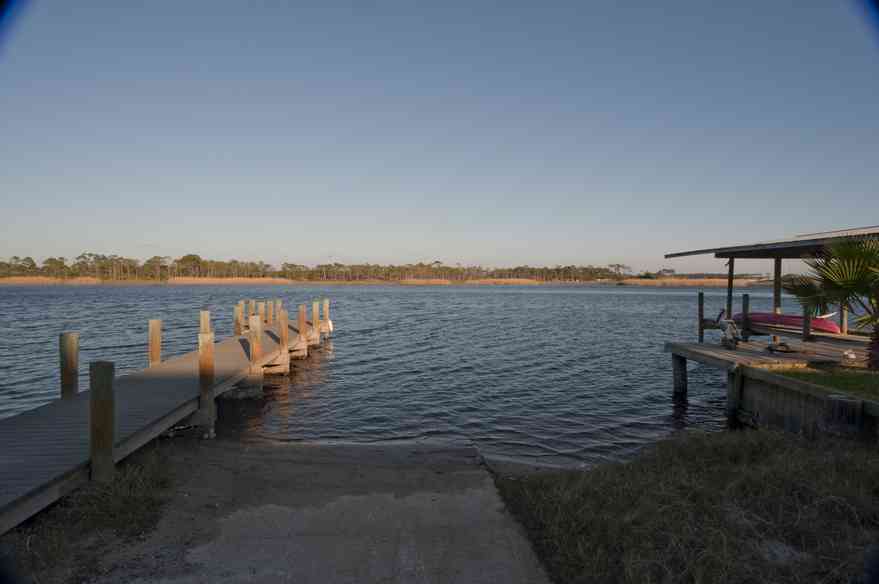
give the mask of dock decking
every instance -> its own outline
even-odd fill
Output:
[[[65,399],[61,399],[2,421],[0,430],[0,535],[52,503],[90,477],[90,392],[83,391]],[[199,355],[196,351],[117,378],[112,382],[115,401],[113,461],[118,462],[198,410],[201,389]],[[213,345],[213,375],[212,394],[216,397],[232,389],[256,368],[270,366],[289,354],[302,354],[299,326],[290,324],[287,347],[281,347],[282,336],[277,324],[267,320],[260,336],[261,346],[260,357],[251,362],[249,335],[233,336]],[[320,343],[321,328],[325,334],[332,330],[331,320],[319,320],[316,328],[307,320],[305,333],[311,346]]]

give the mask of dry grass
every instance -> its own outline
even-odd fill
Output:
[[[43,584],[73,582],[80,582],[94,576],[104,552],[119,546],[120,540],[131,540],[152,529],[158,521],[171,479],[167,464],[167,448],[174,447],[168,443],[155,443],[140,451],[118,466],[116,480],[108,485],[90,483],[66,496],[58,502],[0,538],[0,544],[12,551],[19,573]]]
[[[485,278],[481,279],[466,280],[463,284],[474,285],[539,285],[543,283],[538,280],[527,278]]]
[[[500,491],[510,507],[527,528],[550,573],[557,583],[638,583],[850,582],[863,572],[864,549],[876,540],[879,518],[879,459],[874,448],[836,441],[807,442],[797,436],[763,431],[708,434],[692,434],[662,442],[630,463],[605,464],[586,472],[542,474],[523,478],[497,477]]]
[[[827,370],[812,368],[799,368],[795,369],[785,369],[773,371],[787,377],[827,387],[833,391],[857,396],[862,399],[879,400],[879,372],[864,369],[836,368]]]
[[[727,280],[723,278],[676,278],[671,277],[667,278],[650,279],[644,278],[629,278],[620,281],[625,285],[655,287],[711,287],[724,288],[727,286]],[[737,279],[734,279],[734,287],[750,287],[760,281],[753,279]]]

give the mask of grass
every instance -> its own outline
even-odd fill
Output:
[[[789,369],[774,371],[787,377],[827,387],[839,392],[856,396],[864,399],[879,400],[879,373],[865,370],[838,368],[828,370],[811,368],[804,369]]]
[[[539,474],[525,477],[495,477],[506,504],[526,527],[552,578],[558,583],[641,583],[847,582],[863,573],[864,550],[879,534],[879,456],[870,448],[847,442],[826,441],[809,442],[796,436],[764,431],[747,431],[706,434],[691,433],[659,443],[631,462],[603,464],[589,471]]]
[[[171,478],[167,463],[167,449],[171,444],[154,443],[140,451],[118,466],[115,481],[109,484],[90,483],[66,496],[52,506],[3,536],[0,542],[14,556],[18,572],[41,584],[83,581],[95,575],[103,551],[119,545],[119,540],[131,540],[152,529],[159,520]]]

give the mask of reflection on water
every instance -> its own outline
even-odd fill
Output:
[[[351,286],[322,289],[294,287],[106,287],[0,288],[0,417],[9,416],[58,397],[57,333],[68,330],[81,332],[81,388],[87,387],[87,362],[96,359],[114,360],[120,374],[145,367],[147,319],[163,319],[165,358],[196,349],[199,309],[211,310],[218,337],[231,334],[233,304],[243,298],[282,298],[288,307],[323,296],[333,299],[334,339],[304,361],[293,361],[291,377],[267,378],[264,399],[221,402],[218,434],[250,440],[374,442],[406,440],[472,440],[486,455],[536,463],[579,465],[628,456],[647,443],[684,428],[724,428],[725,376],[716,370],[693,365],[689,372],[689,401],[677,404],[672,398],[670,357],[662,351],[664,341],[695,338],[696,290],[577,287],[463,287],[425,288]],[[770,309],[772,295],[766,289],[751,290],[752,311]],[[724,290],[707,290],[706,313],[713,314],[725,304]]]

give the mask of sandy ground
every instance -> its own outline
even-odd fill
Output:
[[[491,477],[474,448],[460,446],[392,445],[249,445],[232,438],[203,441],[189,438],[185,448],[175,448],[169,462],[176,480],[156,530],[103,556],[97,583],[125,582],[170,584],[267,582],[314,583],[549,583],[523,531],[506,510]]]

